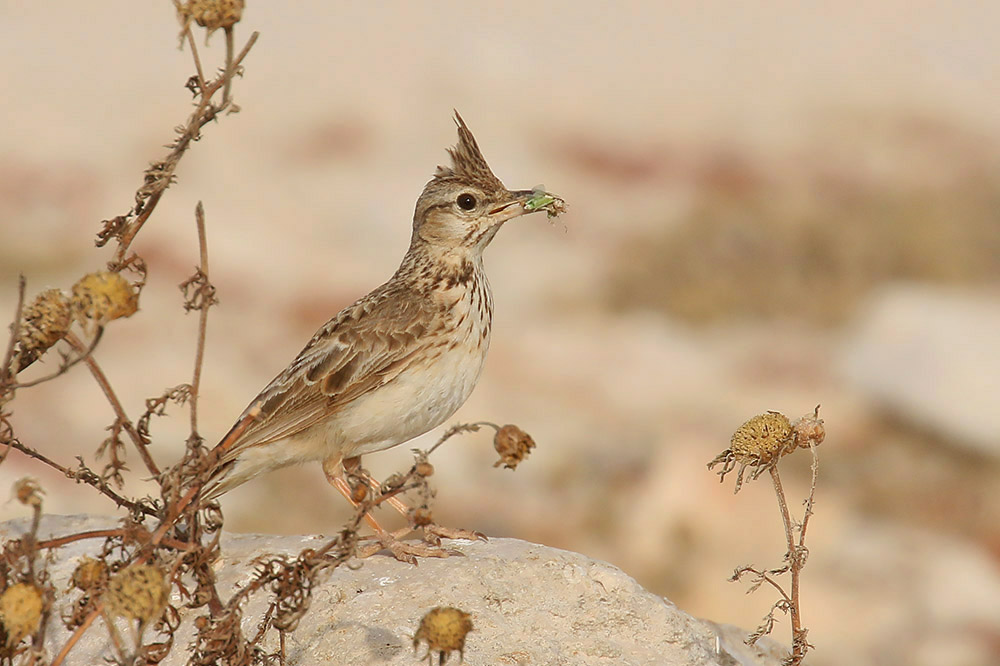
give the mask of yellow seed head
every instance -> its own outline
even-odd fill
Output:
[[[90,591],[96,588],[103,587],[107,582],[109,573],[108,568],[105,562],[88,557],[83,557],[74,571],[72,577],[72,584],[78,589],[85,591]]]
[[[424,477],[428,477],[432,476],[434,472],[434,468],[432,464],[426,461],[423,461],[416,464],[415,471],[418,476]]]
[[[792,432],[792,427],[787,417],[777,412],[768,412],[753,417],[744,423],[732,436],[730,449],[735,459],[745,463],[767,463],[786,453]]]
[[[502,464],[509,469],[515,469],[518,464],[525,459],[531,450],[535,447],[535,443],[531,436],[516,426],[508,424],[499,429],[494,438],[494,447],[501,458],[493,464],[495,468]]]
[[[188,0],[184,5],[178,4],[178,11],[182,21],[193,20],[199,25],[208,29],[209,33],[221,28],[231,27],[241,19],[244,6],[244,0]]]
[[[7,645],[12,646],[17,644],[25,637],[33,634],[38,630],[43,611],[44,603],[41,590],[31,583],[19,583],[7,588],[0,597],[0,617],[7,635]]]
[[[28,305],[24,308],[18,341],[24,353],[39,355],[64,337],[72,321],[69,301],[60,289],[50,289],[41,293]]]
[[[164,573],[158,566],[142,563],[134,563],[121,570],[110,579],[105,596],[105,603],[112,616],[136,620],[144,624],[158,620],[166,605],[169,593],[169,586],[166,581]]]
[[[131,316],[138,310],[138,295],[128,281],[117,272],[103,271],[85,275],[73,286],[71,304],[74,316],[83,325],[103,325],[114,319]]]
[[[463,654],[466,635],[473,629],[471,615],[453,607],[436,607],[428,612],[422,619],[413,641],[415,651],[421,641],[426,642],[428,647],[428,660],[433,652],[442,652],[442,658],[454,651],[459,651],[461,660]]]

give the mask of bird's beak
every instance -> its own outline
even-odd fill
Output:
[[[537,188],[532,190],[509,191],[509,200],[491,210],[489,215],[499,222],[503,222],[522,215],[545,210],[551,218],[565,211],[566,205],[563,199],[555,195]]]

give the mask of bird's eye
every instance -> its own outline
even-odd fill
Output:
[[[464,193],[458,196],[457,201],[458,206],[462,209],[468,211],[472,210],[476,205],[476,198],[472,195],[468,193]]]

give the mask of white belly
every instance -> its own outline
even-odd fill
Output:
[[[392,447],[422,434],[442,424],[464,404],[478,381],[486,356],[486,348],[477,349],[474,344],[471,348],[464,344],[447,351],[432,363],[404,372],[391,382],[355,400],[326,425],[328,442],[341,450],[343,457],[356,456]]]

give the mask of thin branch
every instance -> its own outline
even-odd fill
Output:
[[[164,172],[157,175],[154,191],[138,206],[137,215],[120,233],[118,247],[111,265],[120,267],[133,240],[152,213],[165,190],[169,187],[178,162],[192,142],[198,138],[201,128],[216,118],[217,114],[231,105],[231,101],[223,101],[217,108],[211,104],[211,98],[237,74],[241,63],[258,38],[259,32],[254,32],[238,55],[218,78],[201,89],[201,98],[196,109],[189,117],[188,121],[175,140],[167,157],[161,163]],[[143,191],[141,187],[139,197]]]
[[[226,47],[226,58],[225,71],[229,72],[232,68],[234,49],[234,29],[232,25],[224,27]],[[225,80],[225,84],[223,92],[223,104],[228,104],[231,100],[231,88],[232,76],[227,76]]]
[[[51,373],[27,382],[16,383],[10,387],[18,389],[23,388],[29,388],[54,379],[68,372],[72,367],[89,358],[96,348],[102,337],[104,330],[103,326],[99,326],[95,335],[89,346],[82,353],[78,353],[76,357],[67,361],[65,359],[58,369]]]
[[[129,500],[115,492],[103,482],[97,474],[92,472],[93,476],[64,467],[40,453],[24,445],[13,437],[8,443],[8,446],[55,469],[68,478],[78,482],[82,482],[93,487],[116,503],[119,507],[123,506],[127,508],[133,513],[141,513],[152,516],[157,515],[154,510],[139,503]]]
[[[26,287],[26,279],[24,275],[20,273],[18,283],[18,296],[15,314],[11,327],[11,333],[3,360],[3,364],[0,368],[0,388],[6,394],[5,384],[11,377],[11,364],[16,342],[19,337]]]
[[[191,386],[190,408],[191,430],[191,438],[198,438],[197,417],[197,405],[200,392],[200,382],[203,364],[207,329],[208,311],[214,300],[214,288],[211,284],[209,274],[208,253],[203,204],[200,200],[196,206],[195,215],[198,232],[200,255],[200,265],[199,269],[201,281],[197,288],[203,292],[200,302],[199,326],[196,350],[194,371]],[[231,35],[231,30],[227,29],[227,35]]]
[[[103,609],[103,604],[99,599],[94,608],[84,620],[76,629],[67,642],[53,660],[50,666],[61,666],[68,654],[87,630],[101,613]]]
[[[199,86],[199,90],[204,90],[206,83],[195,39],[189,23],[185,27],[185,36],[187,37],[196,69]]]
[[[92,356],[86,356],[85,362],[100,387],[111,405],[122,427],[132,440],[149,473],[154,476],[160,476],[160,470],[153,459],[145,443],[126,414],[123,407],[106,376]],[[79,352],[82,351],[83,343],[71,332],[65,336],[66,341]]]

